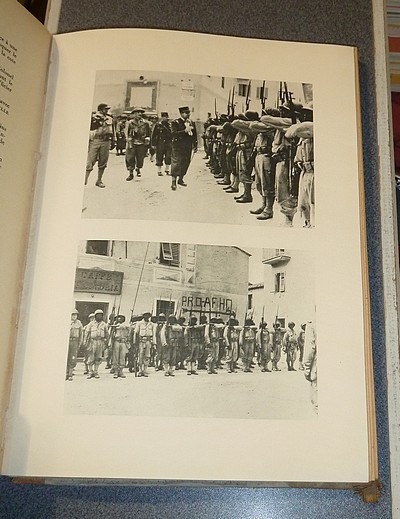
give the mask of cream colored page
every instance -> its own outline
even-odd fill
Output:
[[[162,479],[346,482],[368,480],[368,450],[363,331],[363,306],[359,200],[354,50],[343,47],[245,40],[214,36],[146,30],[111,30],[56,36],[54,78],[57,82],[43,171],[45,175],[42,206],[38,226],[37,251],[29,317],[24,333],[27,338],[19,353],[25,360],[15,377],[13,409],[4,466],[5,473],[30,475]],[[315,263],[315,301],[318,329],[319,416],[314,420],[248,420],[188,417],[73,415],[64,413],[65,363],[78,242],[86,239],[197,243],[246,247],[281,247],[306,251]],[[316,183],[318,201],[316,229],[259,227],[240,225],[159,221],[155,223],[107,219],[81,219],[83,180],[87,153],[88,119],[93,103],[95,76],[97,70],[156,70],[232,77],[261,78],[268,72],[268,79],[313,83],[314,93],[315,159],[319,173]],[[209,59],[217,48],[218,60]],[[155,444],[162,450],[153,456]]]
[[[12,0],[2,0],[0,26],[0,171],[1,187],[0,200],[1,216],[0,223],[1,263],[0,283],[4,304],[0,319],[1,338],[0,357],[0,423],[2,424],[4,413],[8,403],[16,328],[17,324],[19,299],[22,286],[23,269],[25,260],[37,156],[39,149],[44,102],[44,95],[51,35],[20,4]],[[3,433],[0,425],[0,438]]]

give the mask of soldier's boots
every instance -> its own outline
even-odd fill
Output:
[[[138,168],[136,168],[136,171],[137,177],[141,177],[141,170]]]
[[[171,189],[175,191],[177,188],[177,184],[176,177],[173,177],[172,180]]]
[[[86,186],[91,172],[91,171],[86,170],[85,179],[85,184]]]
[[[183,178],[179,178],[179,181],[178,179],[177,184],[181,186],[185,187],[188,185],[184,182]]]
[[[249,203],[253,201],[253,199],[251,193],[251,184],[249,183],[245,183],[244,186],[244,192],[242,196],[236,199],[236,202],[239,203]]]
[[[285,220],[283,224],[283,226],[288,227],[292,227],[293,225],[293,216],[291,216],[285,215]]]
[[[262,197],[263,201],[262,200],[262,205],[258,208],[254,210],[253,210],[248,211],[252,214],[259,215],[265,210],[266,206],[266,197]]]
[[[129,174],[127,178],[126,177],[126,181],[130,181],[134,179],[133,171],[132,170],[128,170],[129,172]]]
[[[95,184],[96,186],[101,188],[105,188],[105,186],[102,181],[102,178],[104,173],[104,169],[99,169],[98,172],[98,178],[96,184]]]

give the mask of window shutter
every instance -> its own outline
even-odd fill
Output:
[[[171,243],[161,243],[161,247],[163,259],[165,260],[172,261],[173,259],[173,255],[172,250]]]

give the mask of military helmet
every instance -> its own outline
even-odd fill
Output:
[[[207,316],[205,315],[201,315],[200,318],[200,324],[207,324]]]
[[[104,314],[103,310],[102,309],[98,309],[94,312],[94,316],[96,316],[98,314]]]
[[[144,109],[141,107],[134,107],[131,111],[132,115],[134,113],[140,112],[138,113],[145,113],[145,109]]]
[[[166,320],[166,315],[164,313],[160,313],[158,317],[158,321],[161,322],[165,322]]]
[[[177,319],[175,315],[170,315],[168,318],[168,324],[173,325],[171,324],[175,324],[177,323]]]
[[[196,316],[192,316],[190,319],[189,323],[192,327],[193,326],[197,324],[197,318]]]
[[[184,324],[186,320],[185,317],[182,316],[178,318],[178,322],[181,326],[182,325]]]
[[[303,121],[313,122],[313,103],[311,102],[303,106],[303,107],[301,111]]]
[[[276,117],[279,117],[280,115],[280,113],[278,109],[273,107],[266,107],[262,112],[263,115],[268,115]]]
[[[106,109],[110,109],[111,108],[108,104],[104,103],[100,103],[97,108],[98,112],[99,111]]]
[[[257,111],[248,110],[245,112],[245,116],[247,120],[252,121],[256,121],[259,119],[259,115]]]
[[[295,323],[291,321],[288,322],[288,327],[291,328],[293,328],[295,325]]]

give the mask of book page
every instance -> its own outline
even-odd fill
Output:
[[[0,226],[0,239],[2,251],[0,282],[4,303],[0,321],[1,337],[0,360],[0,436],[2,436],[2,423],[9,396],[9,386],[11,379],[12,365],[19,301],[23,280],[23,271],[27,246],[34,180],[39,147],[44,106],[44,98],[50,42],[50,36],[40,23],[19,4],[15,1],[5,0],[2,4],[2,14],[0,22],[0,175],[2,187],[0,197],[1,217]]]
[[[26,326],[20,339],[4,467],[6,474],[172,480],[291,482],[364,482],[369,480],[369,448],[364,346],[364,303],[367,297],[360,251],[366,245],[360,229],[358,116],[355,50],[347,47],[253,40],[151,30],[107,30],[56,36],[50,82],[52,98],[43,143],[41,206],[37,221],[36,252],[31,258],[31,289]],[[157,141],[165,142],[171,133],[171,156]]]

